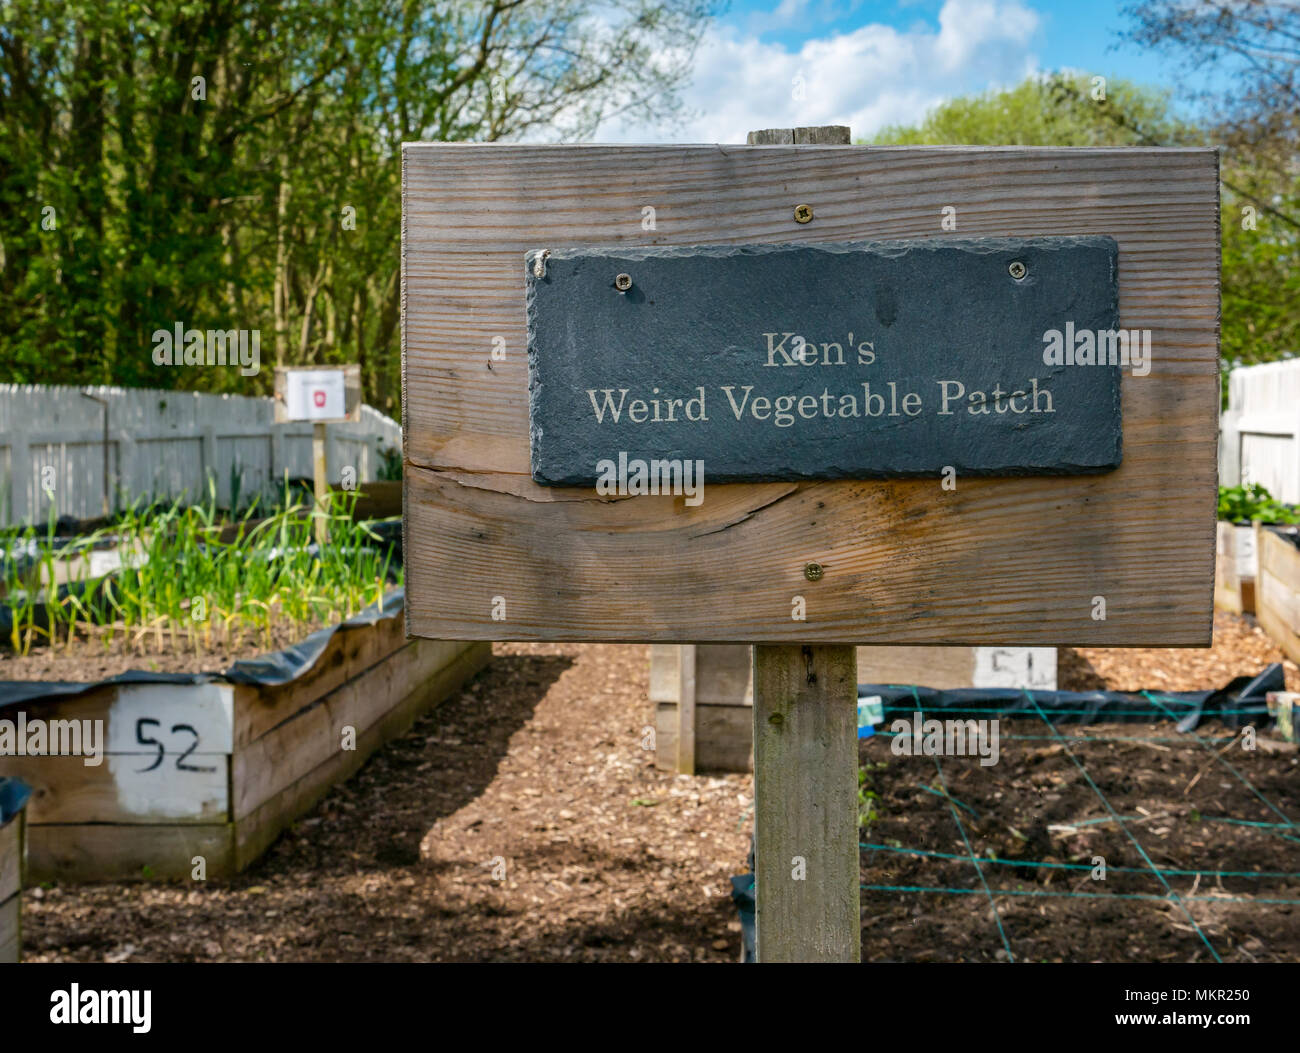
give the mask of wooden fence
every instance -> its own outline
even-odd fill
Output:
[[[0,385],[0,524],[44,521],[52,494],[57,514],[89,519],[103,514],[105,503],[148,496],[201,498],[214,479],[219,503],[230,503],[235,485],[246,497],[275,488],[287,470],[290,477],[312,476],[312,424],[274,424],[272,399],[163,390]],[[332,484],[340,482],[344,467],[352,468],[357,483],[376,479],[382,446],[401,446],[401,426],[369,406],[362,406],[361,421],[328,426],[327,473]]]
[[[1246,482],[1263,484],[1278,500],[1291,504],[1300,503],[1300,358],[1234,369],[1229,376],[1229,407],[1220,417],[1219,480],[1221,485],[1231,486]]]

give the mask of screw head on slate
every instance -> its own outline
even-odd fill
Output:
[[[614,282],[615,288],[621,292],[627,292],[632,287],[632,279],[630,275],[625,273],[620,273],[615,277]]]
[[[813,210],[811,206],[806,204],[795,205],[794,212],[795,221],[801,224],[805,224],[809,222],[813,219]]]
[[[821,564],[814,562],[808,562],[804,568],[804,575],[808,581],[816,581],[822,579],[825,570]]]
[[[1017,260],[1010,263],[1008,270],[1011,277],[1018,281],[1023,279],[1027,273],[1027,268],[1023,262]]]

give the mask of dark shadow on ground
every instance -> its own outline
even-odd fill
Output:
[[[420,719],[408,733],[375,753],[352,779],[335,787],[317,807],[293,826],[291,836],[282,835],[269,852],[241,877],[250,882],[285,871],[306,869],[316,873],[410,865],[420,861],[419,842],[434,823],[478,797],[492,781],[515,733],[527,722],[550,687],[574,662],[564,655],[498,655],[457,694]]]

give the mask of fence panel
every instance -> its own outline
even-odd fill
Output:
[[[122,493],[129,501],[141,496],[202,498],[213,479],[219,503],[228,504],[237,484],[241,500],[275,487],[287,472],[292,479],[312,476],[311,424],[274,424],[272,399],[147,389],[53,387],[29,385],[0,385],[0,523],[42,522],[48,514],[52,491],[56,514],[82,518],[95,518]],[[401,446],[401,426],[369,406],[362,406],[360,422],[329,425],[327,459],[329,480],[337,485],[346,466],[352,468],[359,483],[376,479],[380,446]]]
[[[1219,484],[1231,486],[1244,482],[1263,484],[1278,500],[1292,504],[1300,503],[1300,358],[1235,369],[1229,376],[1229,408],[1220,415]]]

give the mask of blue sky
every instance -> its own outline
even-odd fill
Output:
[[[880,23],[901,31],[917,26],[935,31],[944,0],[812,0],[802,3],[780,3],[773,0],[733,0],[720,22],[749,30],[765,42],[800,46],[807,40],[836,33],[848,33],[867,23]],[[1121,13],[1126,1],[1088,0],[1037,2],[1026,0],[1019,5],[1037,14],[1040,28],[1033,35],[1033,44],[1045,69],[1069,66],[1103,67],[1098,72],[1138,78],[1150,75],[1151,53],[1123,41],[1121,35],[1132,23]],[[983,4],[967,6],[993,8],[1001,5]]]
[[[603,141],[740,142],[751,128],[794,125],[849,124],[855,137],[865,137],[887,123],[913,123],[945,98],[1015,84],[1031,73],[1069,69],[1175,88],[1180,70],[1170,58],[1126,42],[1121,35],[1132,27],[1121,2],[1106,0],[737,0],[707,31],[696,60],[694,77],[682,95],[691,115],[668,127],[626,122],[605,127],[596,138]]]

